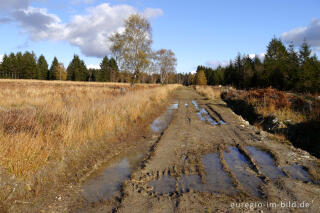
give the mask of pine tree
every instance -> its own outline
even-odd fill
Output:
[[[119,69],[116,61],[113,57],[109,60],[110,72],[110,81],[115,82],[116,82],[119,74]]]
[[[288,60],[287,62],[289,79],[288,88],[285,89],[292,89],[296,88],[296,90],[299,86],[299,58],[297,52],[295,51],[293,43],[290,43],[288,50]]]
[[[49,70],[47,74],[47,80],[57,80],[57,78],[56,78],[58,70],[57,69],[59,65],[59,63],[56,57],[54,57],[53,61]]]
[[[22,70],[20,78],[29,79],[36,79],[38,75],[37,72],[37,65],[34,53],[26,52],[25,52],[22,57]]]
[[[84,62],[81,60],[80,60],[79,56],[75,55],[72,61],[70,63],[67,69],[67,80],[78,81],[87,81],[89,77],[87,69]]]
[[[305,39],[301,46],[299,52],[299,58],[300,62],[301,70],[299,73],[299,88],[297,88],[301,91],[308,92],[312,92],[318,89],[315,88],[320,86],[314,84],[317,80],[318,65],[317,63],[318,61],[316,57],[316,56],[311,57],[311,50],[310,46]]]
[[[1,67],[0,72],[0,77],[3,78],[8,78],[9,68],[9,57],[5,54],[2,59]]]
[[[287,87],[288,83],[288,74],[287,63],[288,53],[285,46],[284,45],[280,39],[274,38],[273,38],[267,47],[267,51],[264,62],[265,68],[265,72],[264,74],[267,85],[267,86],[271,86],[275,87],[279,89],[284,89]]]
[[[100,65],[99,81],[106,82],[110,81],[110,73],[109,60],[107,56],[105,56],[102,61]]]
[[[44,56],[42,54],[38,59],[37,63],[38,69],[38,79],[42,80],[46,80],[47,79],[48,69],[48,64]]]
[[[307,42],[308,41],[304,40],[300,48],[299,53],[300,64],[302,65],[310,59],[311,53],[312,52],[310,46]]]

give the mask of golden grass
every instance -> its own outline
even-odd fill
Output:
[[[209,86],[195,86],[196,91],[200,94],[208,98],[209,99],[219,99],[221,95],[221,88],[217,87]]]
[[[153,107],[164,102],[171,91],[179,85],[158,86],[154,85],[138,84],[134,89],[130,88],[129,84],[107,83],[63,82],[56,82],[28,80],[0,80],[0,165],[16,175],[22,177],[29,177],[50,162],[63,160],[67,155],[70,159],[70,153],[80,153],[88,147],[95,146],[102,141],[96,139],[106,136],[115,136],[126,133],[130,127],[140,121],[152,111]]]

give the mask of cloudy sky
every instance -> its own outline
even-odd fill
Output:
[[[266,1],[248,0],[200,0],[194,1],[176,0],[43,0],[0,0],[0,30],[1,38],[0,56],[6,53],[22,51],[33,51],[38,55],[43,54],[50,63],[55,55],[67,67],[74,54],[78,54],[86,63],[90,67],[94,67],[99,64],[103,56],[110,54],[108,36],[114,32],[121,30],[123,21],[131,14],[139,12],[150,19],[153,29],[154,49],[166,48],[171,49],[176,53],[178,61],[177,72],[189,72],[194,70],[199,64],[215,66],[219,64],[223,65],[236,56],[238,52],[249,54],[258,54],[262,57],[268,43],[274,36],[279,37],[286,42],[292,41],[299,46],[305,37],[312,46],[314,52],[319,56],[320,46],[320,1],[316,0],[270,0]]]

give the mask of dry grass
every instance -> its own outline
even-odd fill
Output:
[[[235,97],[238,99],[243,100],[254,107],[257,113],[263,115],[264,117],[273,116],[277,117],[281,122],[289,121],[293,123],[298,123],[313,119],[319,116],[319,105],[317,101],[311,101],[310,103],[305,100],[300,96],[291,94],[268,87],[270,88],[245,91],[233,91],[226,93],[225,97]]]
[[[209,99],[219,99],[221,95],[221,89],[220,87],[206,86],[195,86],[196,91],[200,94],[208,98]]]
[[[132,91],[128,84],[69,82],[55,82],[27,80],[0,80],[0,165],[19,177],[28,178],[50,162],[62,161],[66,156],[72,159],[72,153],[78,153],[85,152],[86,147],[96,146],[102,140],[95,140],[104,136],[115,136],[125,133],[133,125],[147,117],[156,105],[163,103],[167,98],[169,94],[178,85],[170,85],[161,87],[156,85],[137,85]]]

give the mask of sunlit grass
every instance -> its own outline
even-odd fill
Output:
[[[177,85],[160,86],[154,85],[138,85],[132,90],[128,84],[106,83],[60,82],[14,80],[0,80],[0,164],[14,174],[21,177],[29,177],[51,161],[60,161],[66,157],[71,158],[70,153],[80,153],[88,147],[97,145],[102,140],[95,140],[103,136],[114,136],[124,133],[138,122],[140,122],[152,112],[153,107],[164,102],[170,93]]]
[[[195,86],[196,91],[200,94],[208,98],[209,99],[216,99],[220,98],[221,94],[221,88],[217,87],[207,86]]]

